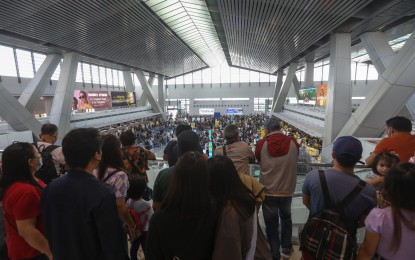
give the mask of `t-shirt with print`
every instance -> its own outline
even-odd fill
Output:
[[[40,254],[40,252],[32,247],[17,233],[16,220],[22,220],[36,218],[35,226],[40,232],[44,233],[43,222],[40,216],[40,191],[34,186],[30,184],[20,182],[16,182],[9,187],[4,195],[2,202],[5,213],[5,223],[7,236],[6,240],[9,256],[13,259],[28,259]],[[38,182],[42,187],[46,186],[43,182],[39,181]]]
[[[118,171],[114,168],[108,167],[110,168],[107,168],[104,175],[103,180],[111,173],[115,171],[117,171],[116,173],[111,176],[107,181],[106,179],[106,184],[110,185],[113,191],[116,198],[117,199],[119,199],[126,198],[127,194],[127,191],[129,187],[128,175],[124,172],[122,171]]]
[[[144,211],[147,209],[149,209],[147,213],[146,212],[147,218],[147,220],[144,227],[144,231],[148,231],[149,224],[151,217],[152,216],[154,212],[150,203],[149,202],[142,199],[136,200],[129,199],[127,202],[127,206],[130,208],[132,208],[135,212],[139,213]],[[143,223],[145,219],[145,215],[143,214],[141,217],[141,223]]]
[[[394,228],[392,215],[392,211],[391,206],[383,209],[377,208],[372,209],[365,221],[365,226],[368,231],[376,233],[380,235],[380,237],[377,249],[377,253],[381,256],[386,259],[395,260],[411,260],[415,259],[415,249],[414,245],[415,237],[415,230],[408,229],[405,225],[401,224],[401,241],[397,250],[397,251],[392,250],[391,246],[392,246],[394,240],[393,235]],[[413,223],[413,221],[415,218],[415,212],[411,212],[403,210],[402,212],[406,219]]]
[[[363,214],[368,214],[371,209],[375,207],[377,203],[376,196],[376,191],[374,187],[370,185],[365,185],[361,192],[345,207],[344,211],[347,218],[345,221],[346,226],[350,232],[356,232],[359,217]],[[360,181],[359,177],[353,174],[346,173],[333,169],[324,170],[331,201],[335,205],[345,198]],[[324,209],[324,199],[318,170],[314,170],[307,174],[303,186],[302,193],[310,197],[310,217],[320,212]]]
[[[149,151],[139,146],[132,146],[128,147],[124,147],[123,149],[124,161],[124,168],[128,174],[136,174],[145,175],[147,170],[149,169],[148,164],[148,160],[150,156],[152,153]],[[131,166],[131,161],[135,163],[135,167]],[[139,172],[137,174],[137,168]]]

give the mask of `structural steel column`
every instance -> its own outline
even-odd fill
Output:
[[[39,69],[34,76],[27,85],[20,96],[19,101],[30,113],[33,113],[40,101],[40,99],[44,92],[47,85],[60,61],[62,57],[56,54],[49,54],[44,61]]]
[[[415,91],[415,31],[406,42],[402,49],[396,54],[390,64],[383,73],[379,75],[379,79],[375,83],[363,101],[347,123],[339,134],[343,135],[354,135],[360,137],[379,137],[384,130],[386,120],[396,115],[402,108],[405,103],[411,98]]]
[[[329,75],[327,99],[325,115],[325,125],[323,135],[323,153],[322,159],[326,162],[331,161],[332,143],[351,116],[351,35],[348,33],[338,33],[331,36],[330,61],[330,70]]]
[[[164,112],[165,110],[165,93],[164,76],[162,75],[158,75],[158,101],[163,110]]]
[[[125,81],[126,87],[126,91],[129,92],[134,92],[135,88],[135,85],[134,87],[131,75],[131,72],[129,71],[123,71],[123,76]]]
[[[140,95],[139,105],[142,106],[146,106],[147,100],[148,100],[147,97],[145,90],[144,92],[144,87],[145,86],[141,85],[142,86],[143,90],[141,97]],[[154,82],[155,74],[151,73],[149,74],[148,85],[151,90]],[[136,72],[136,74],[138,78],[138,74]],[[141,84],[141,80],[140,83]]]
[[[277,82],[276,80],[275,86],[273,98],[273,106],[271,110],[271,112],[275,112],[275,109],[277,101],[278,95],[281,89],[283,81],[283,75],[284,75],[283,71],[277,71]]]
[[[159,104],[156,100],[153,92],[150,86],[150,83],[151,75],[148,83],[144,75],[143,71],[139,70],[138,70],[134,72],[136,74],[141,86],[143,87],[143,95],[145,95],[148,99],[153,110],[153,112],[158,113],[162,113],[163,115],[163,111]],[[154,80],[154,75],[152,76],[153,80]]]
[[[279,93],[276,104],[274,110],[274,112],[281,112],[284,105],[290,88],[293,82],[293,78],[294,78],[298,63],[294,62],[295,63],[290,63],[287,75],[283,85]]]
[[[379,32],[367,32],[369,33],[361,34],[360,38],[368,53],[372,62],[376,69],[379,75],[383,73],[393,60],[395,54],[394,52],[388,43],[386,38],[383,33]]]
[[[305,58],[306,63],[305,66],[305,85],[304,85],[306,88],[315,86],[314,85],[314,54],[315,53],[311,54],[306,57]]]
[[[28,130],[33,132],[37,137],[40,133],[41,123],[34,117],[33,113],[31,113],[25,108],[21,105],[17,99],[8,92],[0,81],[0,115],[14,130],[19,131],[26,131]]]
[[[69,132],[70,128],[70,123],[71,117],[73,97],[75,88],[77,68],[78,64],[79,56],[77,53],[70,52],[72,53],[65,53],[63,56],[63,63],[54,96],[53,104],[51,109],[50,122],[58,126],[59,132],[59,143],[68,132]]]
[[[298,80],[296,75],[294,74],[293,80],[293,84],[297,99],[298,100],[299,100],[299,96],[300,84]]]

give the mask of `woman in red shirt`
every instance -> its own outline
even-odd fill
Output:
[[[6,148],[2,155],[2,169],[3,173],[0,182],[0,198],[2,202],[5,214],[6,240],[9,257],[13,259],[52,259],[52,254],[49,247],[48,242],[43,234],[43,224],[40,217],[40,197],[41,191],[45,184],[34,177],[35,172],[41,164],[41,156],[37,150],[32,144],[26,143],[14,143]]]

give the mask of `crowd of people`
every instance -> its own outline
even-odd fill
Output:
[[[210,117],[189,118],[180,122],[148,119],[111,129],[80,128],[72,130],[63,138],[61,147],[53,145],[58,138],[58,128],[52,124],[43,124],[38,143],[14,142],[3,151],[0,184],[0,199],[2,203],[7,249],[6,259],[137,259],[138,247],[143,248],[146,259],[274,259],[288,258],[293,254],[291,206],[297,178],[297,166],[301,145],[296,134],[288,135],[286,127],[277,118],[236,116],[217,119]],[[301,234],[300,247],[304,259],[404,259],[414,259],[415,220],[415,167],[414,162],[415,136],[411,134],[412,124],[407,118],[397,116],[386,121],[388,137],[382,139],[366,162],[374,171],[364,182],[353,173],[356,163],[361,160],[363,148],[359,140],[351,136],[338,137],[333,144],[333,167],[325,170],[313,170],[307,174],[302,189],[303,204],[310,210],[310,216]],[[148,160],[156,159],[154,153],[139,145],[156,127],[167,129],[167,143],[163,158],[169,162],[169,167],[159,172],[152,191],[147,184]],[[217,139],[214,155],[210,158],[203,151],[207,129],[213,129]],[[259,180],[249,175],[248,165],[255,162],[261,166]],[[356,239],[357,228],[365,226],[366,230],[364,242],[359,248]],[[249,142],[259,128],[263,128],[264,136],[259,138],[253,151]],[[262,206],[265,225],[265,235],[259,224],[258,212]],[[332,225],[321,228],[330,214]],[[333,229],[337,228],[334,233],[321,233]]]

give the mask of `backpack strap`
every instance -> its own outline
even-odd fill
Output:
[[[60,146],[54,145],[49,145],[49,146],[43,149],[42,152],[49,153],[50,153],[54,150]]]
[[[360,193],[365,186],[366,184],[366,182],[362,180],[359,180],[359,182],[349,194],[340,202],[335,207],[338,212],[342,212],[345,207]]]
[[[119,172],[119,170],[115,170],[111,172],[102,180],[105,184],[106,182],[106,181],[110,179],[115,173]]]
[[[328,189],[328,188],[325,176],[325,171],[323,170],[319,170],[319,174],[321,186],[323,194],[324,202],[324,208],[327,209],[332,208],[332,204]]]

